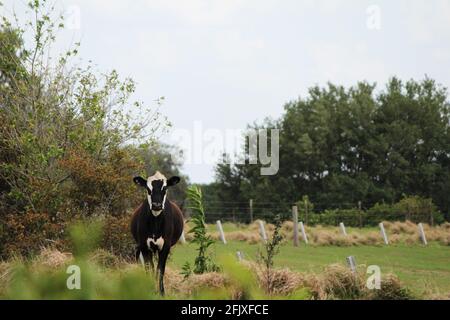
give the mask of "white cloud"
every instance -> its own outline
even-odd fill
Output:
[[[321,83],[328,81],[340,84],[353,84],[357,81],[362,80],[367,80],[371,82],[386,80],[386,69],[384,63],[378,58],[371,56],[367,46],[363,43],[358,43],[354,45],[349,45],[333,43],[320,43],[312,46],[309,50],[310,57],[313,62],[312,66],[317,80]]]
[[[317,10],[324,13],[334,13],[339,10],[343,10],[344,8],[349,6],[353,1],[353,4],[355,4],[356,0],[304,0],[306,1],[301,1],[300,0],[299,5],[304,7],[306,9],[310,9]]]
[[[147,31],[142,31],[135,35],[136,42],[136,46],[133,50],[132,54],[134,58],[145,66],[151,67],[152,69],[169,70],[176,69],[177,65],[182,62],[183,58],[177,45],[178,41],[177,42],[178,35],[161,30],[145,30]]]
[[[245,38],[240,30],[232,29],[226,29],[216,33],[212,40],[212,44],[220,59],[226,62],[242,62],[247,61],[250,59],[266,46],[263,38]]]
[[[244,1],[240,0],[187,0],[189,1],[183,0],[145,0],[146,7],[152,10],[164,11],[167,13],[171,13],[184,20],[187,22],[194,24],[207,24],[207,25],[227,23],[232,15],[237,10],[242,7]]]
[[[400,22],[403,18],[406,22],[409,38],[414,42],[418,44],[429,44],[436,41],[443,41],[447,46],[450,42],[450,1],[446,0],[402,0],[401,10],[398,18]]]

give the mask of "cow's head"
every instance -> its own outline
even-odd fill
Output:
[[[174,176],[167,180],[166,177],[158,171],[154,175],[147,178],[147,180],[139,176],[132,179],[138,185],[146,188],[148,195],[147,194],[148,201],[151,211],[154,216],[158,216],[164,209],[165,205],[167,192],[167,188],[176,184],[179,183],[180,179],[178,176]]]

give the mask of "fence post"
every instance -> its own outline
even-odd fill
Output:
[[[430,202],[429,210],[430,226],[432,226],[433,228],[434,224],[434,219],[432,210],[431,205],[431,204]]]
[[[308,245],[308,240],[304,226],[303,222],[301,220],[300,223],[300,227],[302,234],[303,239],[306,245],[307,243]]]
[[[421,223],[418,224],[419,229],[420,237],[424,245],[427,245],[427,242],[423,226],[423,224]]]
[[[267,237],[263,222],[262,220],[258,220],[258,222],[260,230],[260,235],[264,243],[268,242],[267,241]]]
[[[241,251],[237,251],[236,254],[238,260],[240,263],[243,259],[243,257]]]
[[[225,237],[225,236],[222,225],[220,220],[216,220],[218,221],[216,222],[220,237],[220,238],[224,244],[227,244]]]
[[[298,245],[299,247],[299,241],[298,222],[298,210],[297,206],[293,206],[292,208],[293,220],[293,245],[297,247]]]
[[[356,262],[354,256],[348,256],[346,259],[348,264],[350,268],[353,273],[356,273],[357,269],[356,271]]]
[[[184,232],[184,230],[183,230],[179,240],[180,240],[182,244],[185,244],[186,242]]]
[[[386,234],[384,226],[382,222],[380,222],[379,225],[382,236],[385,243],[387,245],[389,244],[387,234]]]
[[[361,207],[362,209],[361,201],[358,201],[358,205],[359,219],[359,227],[362,228],[362,212]]]
[[[307,225],[308,223],[308,198],[305,198],[304,203],[305,217],[305,221]]]
[[[344,223],[342,222],[341,221],[339,225],[342,232],[344,236],[347,236],[347,234]]]
[[[250,219],[250,223],[253,223],[253,199],[250,199],[249,202],[249,209]]]

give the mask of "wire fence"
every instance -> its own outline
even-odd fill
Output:
[[[376,226],[381,221],[404,221],[408,220],[417,223],[421,222],[433,225],[434,221],[433,214],[418,214],[411,212],[395,212],[391,210],[383,212],[373,212],[362,206],[361,203],[356,204],[344,203],[339,204],[332,204],[333,208],[329,208],[330,204],[325,205],[315,204],[313,210],[306,207],[298,206],[298,219],[309,225],[337,225],[341,222],[350,227],[357,227]],[[204,201],[206,223],[215,223],[218,219],[223,222],[244,223],[250,223],[259,219],[268,222],[273,222],[278,215],[282,221],[292,220],[292,206],[282,206],[267,202],[252,203],[246,202],[234,202]],[[186,217],[190,216],[189,210],[182,201],[176,201],[182,208]]]

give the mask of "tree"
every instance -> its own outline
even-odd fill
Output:
[[[280,119],[254,127],[265,128],[280,127],[280,168],[278,174],[273,176],[260,176],[259,165],[235,165],[227,167],[220,165],[216,167],[218,192],[223,195],[223,201],[256,199],[256,201],[270,203],[287,212],[292,204],[304,195],[308,195],[318,211],[330,208],[355,208],[360,200],[367,208],[378,202],[395,203],[406,195],[416,195],[432,199],[442,211],[449,213],[450,203],[448,196],[450,189],[449,176],[450,168],[450,117],[447,90],[427,77],[421,81],[411,80],[405,83],[394,77],[388,81],[385,91],[375,94],[375,85],[362,82],[348,89],[330,84],[323,88],[316,86],[310,89],[307,97],[291,101],[285,105],[285,113]]]
[[[55,58],[51,54],[56,32],[64,27],[63,18],[55,15],[53,8],[44,1],[35,0],[27,2],[33,17],[30,21],[23,23],[16,17],[11,21],[4,17],[0,26],[0,119],[2,123],[0,143],[0,181],[3,200],[19,211],[43,211],[55,214],[63,207],[67,208],[74,204],[79,208],[88,207],[88,213],[101,204],[110,209],[111,204],[119,210],[118,199],[130,195],[131,179],[125,185],[123,177],[127,178],[139,163],[124,152],[130,143],[154,140],[156,132],[168,124],[161,117],[157,108],[150,108],[138,101],[129,101],[136,85],[132,79],[121,79],[116,71],[101,73],[94,70],[92,63],[83,68],[74,61],[79,49],[79,44]],[[33,33],[30,44],[23,41],[25,34],[31,30]],[[143,120],[134,114],[148,114]]]

